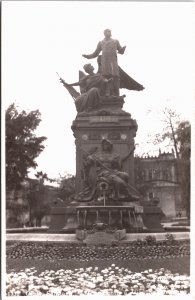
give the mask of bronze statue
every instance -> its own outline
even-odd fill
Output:
[[[60,80],[68,90],[75,99],[75,105],[78,113],[79,112],[88,111],[96,109],[98,109],[102,101],[101,96],[105,94],[107,89],[107,85],[111,79],[107,79],[98,73],[94,74],[94,68],[91,64],[87,64],[83,67],[87,75],[80,71],[80,80],[77,82],[71,84],[67,84],[61,77]],[[70,88],[74,86],[80,86],[81,95],[73,88]]]
[[[96,51],[90,55],[83,55],[84,57],[89,58],[97,57],[98,67],[98,71],[95,75],[93,66],[89,64],[84,65],[84,69],[87,74],[85,74],[81,71],[79,71],[79,81],[71,84],[66,83],[61,77],[60,80],[71,95],[74,99],[76,108],[78,113],[83,112],[97,111],[102,109],[103,105],[101,104],[105,103],[109,104],[109,99],[116,101],[120,99],[125,97],[125,95],[119,97],[119,88],[124,88],[126,89],[140,91],[144,89],[142,85],[137,82],[121,69],[117,62],[117,52],[123,54],[126,47],[121,47],[118,41],[111,38],[111,31],[108,29],[104,30],[105,38],[103,41],[99,42]],[[80,86],[80,90],[81,94],[75,90],[73,86]],[[102,50],[102,55],[98,55]],[[112,110],[112,106],[108,109]]]
[[[131,77],[119,66],[118,67],[119,71],[119,75],[120,89],[124,88],[130,90],[138,91],[142,91],[144,89],[143,85],[140,84]],[[102,74],[101,73],[101,67],[102,69],[101,60],[102,55],[99,55],[97,59],[98,67],[98,73]],[[114,85],[114,82],[112,80],[109,85],[110,85],[111,95],[112,93],[112,89],[113,89],[112,85]]]
[[[102,50],[101,63],[101,74],[106,78],[113,78],[113,91],[112,89],[113,95],[119,96],[119,92],[120,83],[119,76],[119,71],[117,59],[117,52],[120,54],[124,54],[126,46],[122,47],[121,46],[118,40],[114,39],[111,38],[111,31],[110,29],[106,29],[105,31],[104,29],[104,34],[105,38],[101,41],[98,44],[96,49],[93,53],[89,55],[83,54],[83,57],[90,59],[97,57],[100,53]]]
[[[123,162],[131,155],[134,149],[129,152],[126,156],[121,158],[118,154],[113,151],[113,146],[112,142],[107,139],[103,139],[101,143],[101,149],[91,154],[85,153],[85,157],[83,160],[83,165],[84,177],[86,185],[85,189],[83,191],[76,195],[75,199],[81,201],[90,201],[98,198],[98,187],[100,182],[103,182],[107,184],[110,192],[111,193],[107,195],[112,199],[116,200],[133,201],[138,200],[139,196],[137,192],[133,187],[128,184],[128,173],[121,171]]]

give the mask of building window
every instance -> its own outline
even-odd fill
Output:
[[[153,192],[149,192],[149,200],[152,200],[154,197],[154,193]]]
[[[164,169],[163,172],[163,180],[169,180],[170,178],[170,173],[168,169]]]
[[[160,177],[160,169],[154,169],[153,171],[154,179],[159,179]]]
[[[142,181],[146,180],[146,170],[144,170],[146,169],[142,170],[141,175],[141,177]]]
[[[151,169],[150,169],[148,174],[149,178],[149,180],[152,180],[153,178],[153,174],[151,173],[153,173]]]

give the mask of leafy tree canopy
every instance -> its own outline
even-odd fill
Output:
[[[189,121],[187,120],[181,120],[176,112],[168,108],[167,108],[162,111],[162,120],[164,124],[163,131],[157,134],[153,138],[153,144],[159,144],[165,141],[167,142],[167,146],[173,146],[176,156],[176,158],[183,158],[185,157],[189,159],[190,155],[191,132],[191,126]]]
[[[28,173],[28,168],[36,168],[37,164],[35,160],[43,150],[45,148],[43,143],[47,138],[43,136],[37,137],[34,132],[38,126],[41,120],[41,115],[39,110],[32,111],[28,113],[23,110],[19,113],[14,103],[10,105],[6,111],[6,176],[6,186],[8,190],[15,189],[19,189],[22,181],[24,180]]]
[[[58,181],[55,179],[49,178],[47,174],[48,173],[44,173],[41,171],[39,171],[34,175],[39,179],[40,183],[44,184],[44,182],[45,180],[50,182],[51,183]]]
[[[180,156],[181,159],[189,160],[190,159],[191,149],[191,126],[189,121],[184,121],[180,122],[175,132],[176,138],[178,145]]]
[[[75,191],[75,177],[74,175],[66,174],[65,176],[60,178],[60,182],[59,193],[58,195],[59,197],[67,202],[71,201],[71,196],[74,195]]]

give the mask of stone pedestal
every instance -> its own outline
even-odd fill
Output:
[[[102,139],[107,138],[112,142],[114,151],[118,153],[122,157],[128,154],[128,153],[134,146],[134,138],[136,134],[137,129],[137,125],[136,121],[132,119],[130,114],[123,111],[121,108],[124,102],[122,97],[111,97],[113,98],[106,97],[103,102],[103,108],[99,111],[87,113],[82,113],[78,114],[72,125],[72,129],[74,133],[75,138],[76,150],[76,192],[80,192],[84,188],[83,165],[83,156],[91,151],[95,147],[99,148],[101,143]],[[129,183],[134,186],[134,159],[133,154],[125,163],[123,167],[123,171],[129,173]]]
[[[68,206],[69,207],[52,207],[50,212],[51,220],[50,225],[50,229],[48,229],[52,232],[61,232],[74,233],[78,226],[76,216],[76,209],[77,208]],[[64,228],[65,226],[65,230]]]
[[[76,239],[91,243],[94,243],[97,239],[99,243],[115,241],[125,238],[126,232],[140,232],[161,231],[160,220],[160,211],[153,207],[144,208],[139,202],[139,197],[137,192],[134,187],[134,137],[136,136],[137,124],[130,114],[122,110],[124,101],[122,97],[116,96],[114,97],[103,97],[102,102],[101,109],[94,111],[86,111],[78,114],[72,125],[72,129],[75,137],[76,151],[76,194],[80,197],[75,197],[70,206],[65,208],[61,207],[52,208],[51,213],[51,231],[59,231],[67,233],[71,232],[76,232]],[[112,146],[113,155],[109,151],[102,154],[101,146],[105,140]],[[86,171],[88,158],[92,159],[93,153],[93,166],[95,172]],[[127,191],[127,186],[134,190],[135,195]],[[90,190],[90,197],[87,197],[88,190]],[[115,188],[121,184],[117,191]],[[118,164],[116,167],[116,159]],[[122,194],[125,190],[126,194]]]
[[[115,242],[118,242],[125,239],[126,237],[126,230],[124,229],[120,230],[117,230],[112,232],[102,231],[98,231],[90,233],[85,230],[76,230],[76,238],[81,241],[87,244],[94,245],[102,244],[107,245],[109,245]]]
[[[157,206],[150,206],[144,205],[143,208],[143,220],[144,224],[147,228],[148,232],[163,232],[164,230],[162,225],[161,224],[161,220],[164,216],[164,214],[161,208]]]

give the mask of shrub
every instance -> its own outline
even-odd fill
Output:
[[[144,244],[144,240],[143,242],[142,240],[138,238],[134,243],[135,243],[135,246],[142,246]]]
[[[171,245],[175,243],[175,238],[173,234],[171,234],[167,233],[165,236],[165,242],[167,245]]]
[[[156,244],[156,237],[154,236],[149,235],[147,236],[146,236],[145,240],[148,245],[152,245]]]

